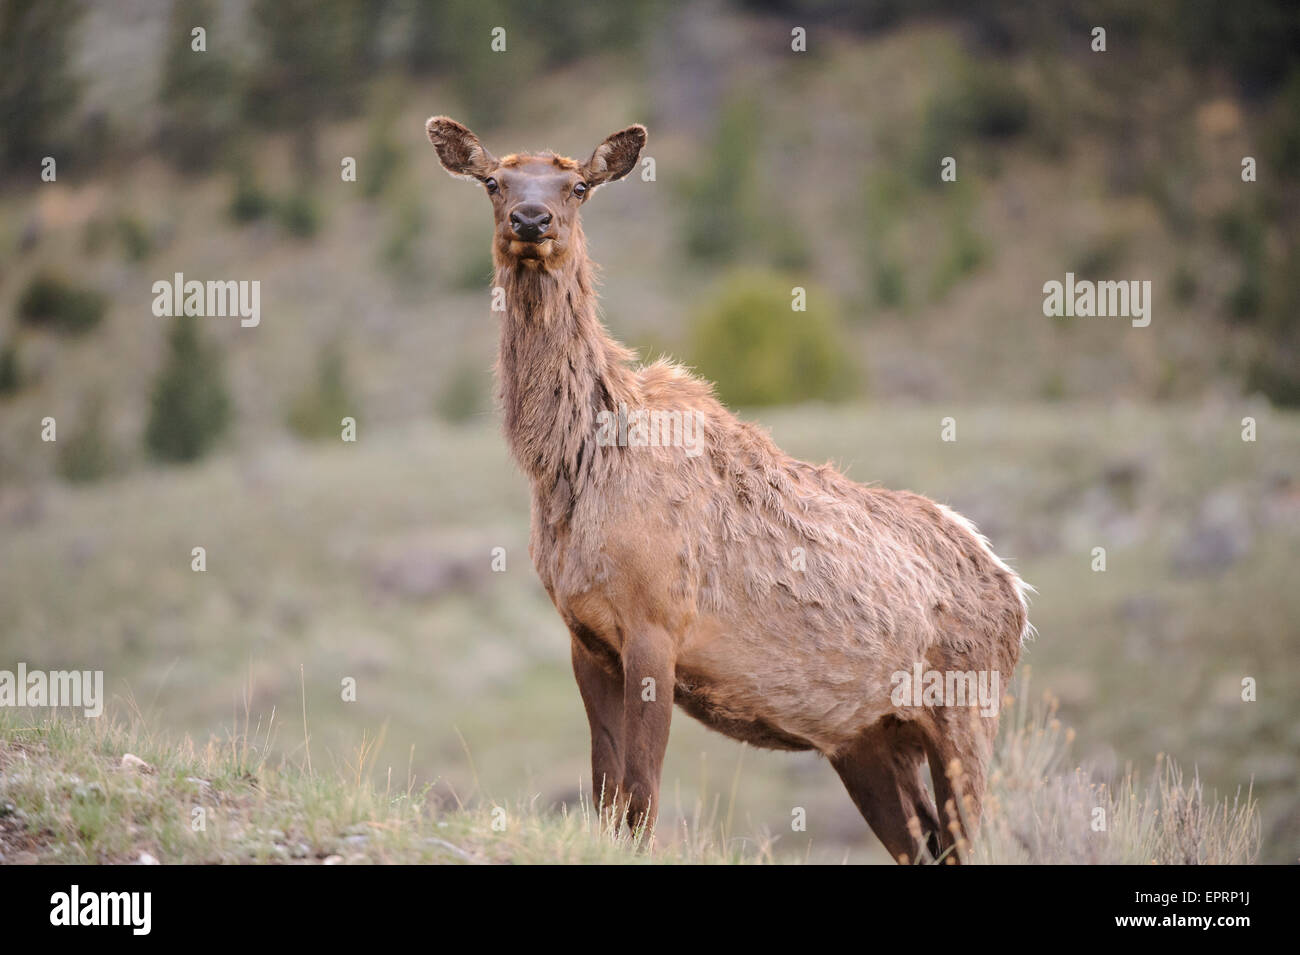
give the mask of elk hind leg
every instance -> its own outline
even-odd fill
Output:
[[[919,775],[925,752],[914,729],[892,717],[887,717],[868,729],[846,749],[831,757],[831,761],[858,809],[894,860],[905,864],[918,861],[924,848],[934,854],[938,848],[938,818]]]

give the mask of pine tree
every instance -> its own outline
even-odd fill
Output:
[[[221,47],[222,35],[215,32],[216,20],[214,4],[209,0],[176,0],[165,39],[167,46],[159,92],[163,116],[159,131],[161,151],[179,167],[186,170],[207,169],[220,158],[236,128],[237,99],[233,87],[233,72],[227,52]],[[192,31],[200,26],[206,31],[204,51],[194,51]]]
[[[3,133],[0,137],[0,168],[13,169],[21,167],[36,175],[41,157],[55,152],[57,133],[78,99],[79,86],[69,70],[73,32],[82,13],[82,6],[74,0],[5,0],[0,7],[0,115],[3,119]]]
[[[230,405],[222,373],[220,355],[215,346],[206,345],[200,340],[196,320],[181,316],[176,319],[169,338],[169,356],[155,383],[150,416],[146,431],[146,445],[155,458],[168,461],[192,461],[202,456],[224,432],[230,420]]]

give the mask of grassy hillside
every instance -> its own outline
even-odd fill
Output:
[[[1259,216],[1282,207],[1236,175],[1240,158],[1265,136],[1271,119],[1170,64],[1158,100],[1136,128],[1120,110],[1113,72],[1087,60],[972,55],[952,26],[917,25],[876,35],[834,34],[807,59],[791,58],[767,41],[770,21],[729,16],[689,26],[750,43],[746,57],[657,52],[625,61],[597,56],[532,79],[513,92],[511,120],[479,128],[493,150],[546,147],[584,156],[611,129],[638,118],[649,124],[656,180],[635,178],[601,191],[585,214],[592,256],[603,266],[605,315],[616,334],[647,354],[664,349],[711,372],[709,357],[692,349],[700,310],[736,266],[764,270],[784,286],[807,286],[816,306],[836,315],[859,395],[888,400],[1036,401],[1195,398],[1242,391],[1255,353],[1276,354],[1272,312],[1223,321],[1238,298],[1290,315],[1285,241]],[[204,319],[203,329],[225,352],[239,444],[282,434],[327,348],[340,350],[353,402],[371,422],[412,421],[442,408],[453,382],[469,382],[468,414],[486,408],[480,373],[492,361],[496,325],[487,309],[489,208],[481,192],[442,173],[423,134],[423,119],[437,111],[476,121],[455,83],[398,77],[377,85],[361,118],[319,123],[319,172],[303,169],[289,134],[261,133],[240,145],[239,160],[199,176],[179,174],[148,150],[89,171],[73,165],[51,183],[14,181],[1,193],[0,348],[12,348],[22,385],[0,401],[0,476],[39,478],[48,464],[27,452],[33,419],[81,420],[88,404],[103,408],[105,441],[117,469],[137,467],[150,393],[169,323],[150,313],[153,282],[180,272],[193,279],[257,279],[262,285],[262,324],[253,330],[228,319]],[[1137,330],[1117,319],[1053,320],[1042,317],[1042,284],[1071,270],[1083,277],[1152,280],[1153,325]],[[20,326],[14,315],[32,279],[51,269],[108,297],[102,326],[70,340]],[[717,214],[736,226],[736,246],[705,254],[695,237]],[[265,212],[251,222],[232,217],[232,205],[250,188]],[[116,67],[158,55],[146,44],[118,49]],[[979,132],[1007,112],[1021,117],[1004,136]],[[940,157],[959,159],[956,183],[938,182]],[[709,96],[667,80],[700,72]],[[340,176],[342,157],[357,159],[358,182]],[[296,202],[304,204],[316,231],[300,231]],[[115,130],[141,121],[139,112],[112,116]]]
[[[603,828],[586,797],[553,807],[531,791],[512,802],[439,800],[434,782],[422,783],[411,773],[374,775],[376,745],[364,741],[350,758],[328,769],[314,767],[307,744],[299,764],[271,756],[271,740],[286,726],[244,722],[201,746],[148,733],[137,719],[22,721],[0,710],[0,863],[214,863],[689,864],[786,863],[835,858],[824,846],[814,853],[816,821],[807,836],[762,828],[754,833],[736,825],[739,772],[727,792],[697,802],[693,813],[651,835]],[[1145,785],[1131,772],[1111,786],[1063,769],[1073,733],[1062,728],[1050,697],[1034,702],[1026,695],[1012,703],[995,760],[983,830],[973,847],[958,843],[968,861],[999,863],[1249,863],[1258,856],[1259,820],[1251,796],[1220,802],[1170,764],[1159,765]],[[1016,692],[1029,694],[1026,679]]]
[[[5,489],[0,495],[0,587],[6,659],[44,668],[103,668],[108,692],[161,730],[204,738],[245,714],[298,724],[303,684],[315,755],[350,753],[370,739],[379,771],[437,781],[440,798],[516,800],[522,790],[542,794],[541,805],[573,800],[587,771],[587,725],[568,665],[568,636],[537,581],[527,555],[527,492],[492,421],[457,428],[428,424],[362,431],[357,444],[278,444],[184,468],[152,469],[95,485]],[[1165,751],[1223,794],[1253,785],[1265,819],[1263,858],[1284,862],[1296,856],[1297,742],[1294,714],[1300,593],[1290,584],[1300,542],[1300,419],[1258,408],[1260,441],[1240,442],[1241,407],[1141,408],[807,408],[761,414],[781,444],[804,458],[837,460],[853,477],[929,493],[973,516],[1039,591],[1030,610],[1041,636],[1025,651],[1039,684],[1060,697],[1061,717],[1077,729],[1079,754],[1115,777]],[[677,714],[666,776],[672,813],[688,818],[702,794],[728,790],[735,777],[737,826],[783,828],[794,805],[817,821],[815,844],[859,860],[879,852],[830,768],[814,755],[746,751]],[[301,760],[302,733],[280,732],[274,750]],[[1248,675],[1259,682],[1258,702],[1241,703],[1240,683]],[[941,417],[956,416],[958,441],[939,440]],[[1091,570],[1095,545],[1107,548],[1107,571]],[[207,571],[190,569],[195,546],[206,547]],[[342,701],[341,680],[356,679],[357,702]],[[495,547],[505,548],[506,570],[491,572]]]
[[[1114,16],[1111,52],[1093,56],[1077,28],[999,5],[985,17],[810,22],[808,53],[793,55],[784,4],[636,4],[637,19],[560,19],[545,5],[378,4],[428,14],[420,30],[390,19],[375,70],[344,91],[241,86],[335,71],[329,54],[304,72],[265,51],[249,17],[287,11],[277,34],[302,54],[337,38],[307,3],[220,4],[207,60],[189,60],[189,29],[163,0],[92,6],[67,39],[84,87],[51,183],[22,150],[0,187],[0,667],[103,669],[112,699],[106,722],[42,724],[0,709],[0,786],[16,808],[0,818],[5,857],[209,860],[295,857],[478,859],[624,858],[580,812],[589,731],[569,667],[569,638],[529,565],[527,484],[509,461],[488,393],[499,320],[488,309],[490,208],[481,191],[444,175],[423,132],[431,113],[464,119],[495,152],[547,148],[585,157],[603,136],[636,120],[648,124],[655,175],[603,187],[583,213],[608,326],[646,358],[665,351],[711,375],[779,369],[746,392],[778,403],[749,413],[799,458],[837,461],[854,479],[926,493],[970,515],[1038,591],[1030,613],[1041,635],[1024,657],[1059,709],[1041,725],[1052,745],[1010,757],[983,858],[1186,860],[1188,831],[1215,858],[1250,856],[1286,863],[1300,855],[1300,587],[1300,425],[1295,320],[1300,313],[1300,244],[1296,232],[1300,81],[1247,92],[1222,65],[1229,52],[1249,67],[1252,46],[1291,35],[1235,12],[1221,38],[1206,10],[1183,19],[1211,42],[1201,63],[1167,27],[1195,5]],[[664,859],[885,861],[824,759],[743,750],[677,714],[665,774]],[[152,315],[153,283],[186,278],[261,282],[261,324],[194,318],[228,392],[230,427],[198,463],[164,468],[146,450],[150,409],[176,321]],[[1043,282],[1079,277],[1152,282],[1152,323],[1043,317]],[[844,388],[791,389],[790,335],[813,327]],[[190,107],[219,125],[206,165],[180,166],[164,130]],[[1135,799],[1113,808],[1136,826],[1112,845],[1083,841],[1098,780]],[[1188,809],[1194,778],[1225,798],[1253,790],[1259,813],[1226,826]],[[167,62],[213,68],[229,57],[229,89],[200,70],[180,108],[159,92]],[[226,842],[190,842],[186,800],[215,792]],[[498,13],[511,16],[508,57],[476,44]],[[508,847],[484,825],[497,804],[524,820]],[[1166,832],[1136,807],[1149,795],[1187,825]],[[715,304],[716,289],[738,291],[740,321]],[[1052,717],[1075,729],[1074,758],[1065,758]],[[121,773],[126,751],[148,760],[157,773]],[[357,443],[337,440],[340,415],[357,418]],[[794,406],[793,397],[829,394],[844,404]],[[807,289],[809,312],[789,311],[792,287]],[[1058,821],[1052,831],[1007,828],[1018,820]],[[789,831],[793,808],[807,810],[808,832]],[[1240,178],[1245,155],[1259,161],[1257,182]],[[303,125],[297,93],[321,106]],[[938,179],[945,156],[956,160],[956,182]],[[290,116],[251,115],[261,98]],[[42,441],[43,419],[57,419],[58,441]],[[1256,419],[1257,441],[1240,439],[1244,417]],[[391,47],[428,36],[428,50]]]

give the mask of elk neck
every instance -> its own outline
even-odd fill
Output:
[[[520,262],[498,262],[495,283],[504,290],[506,312],[501,325],[497,375],[505,431],[511,452],[538,492],[548,496],[565,512],[571,505],[572,498],[601,472],[598,459],[615,450],[597,446],[598,413],[632,402],[635,384],[629,365],[633,353],[610,337],[598,318],[593,273],[580,228],[575,225],[571,245],[562,265],[542,270]]]

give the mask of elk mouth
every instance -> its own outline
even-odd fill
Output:
[[[508,244],[508,250],[510,254],[520,258],[535,259],[542,259],[552,254],[555,236],[542,236],[535,240],[530,240],[512,237]]]

